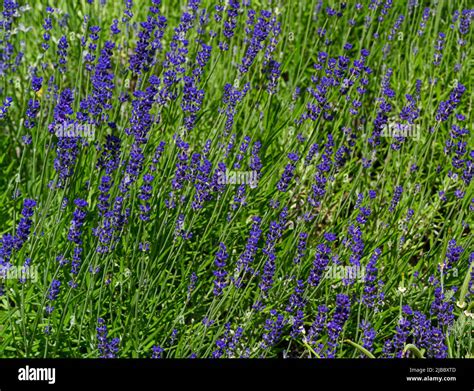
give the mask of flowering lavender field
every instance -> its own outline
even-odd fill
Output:
[[[0,27],[0,357],[89,358],[474,358],[474,246],[471,227],[474,222],[472,107],[473,54],[472,5],[469,1],[369,0],[359,2],[258,0],[199,1],[121,0],[41,1],[3,0]]]

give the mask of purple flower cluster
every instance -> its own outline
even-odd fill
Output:
[[[327,324],[328,337],[327,348],[325,352],[325,357],[330,358],[334,358],[338,344],[338,340],[341,333],[345,324],[349,317],[350,313],[351,305],[350,299],[347,295],[341,294],[336,295],[336,308],[332,318]]]
[[[221,358],[225,357],[230,358],[236,358],[238,355],[238,350],[242,344],[241,340],[243,335],[243,328],[241,327],[236,328],[235,331],[231,330],[231,326],[230,323],[225,323],[225,330],[223,334],[216,342],[217,349],[212,352],[212,358]]]
[[[31,229],[32,225],[32,217],[34,213],[34,208],[36,205],[36,201],[32,199],[25,199],[23,203],[23,207],[21,213],[21,218],[19,222],[14,240],[14,246],[15,250],[19,251],[27,240],[30,234]]]
[[[234,119],[237,112],[236,108],[239,102],[241,102],[249,90],[250,88],[250,83],[246,83],[241,90],[235,87],[231,84],[227,83],[224,88],[223,102],[227,107],[223,110],[226,116],[225,131],[225,135],[229,134],[232,128],[234,123]]]
[[[424,8],[422,18],[422,19],[419,26],[418,35],[421,36],[424,34],[424,31],[426,27],[426,22],[428,21],[430,14],[431,11],[429,7]]]
[[[163,358],[163,354],[164,350],[162,347],[155,345],[153,346],[152,347],[152,354],[151,358],[154,359],[158,359]]]
[[[303,232],[299,234],[299,238],[297,248],[297,253],[293,261],[296,264],[300,263],[306,253],[307,243],[308,234],[305,232]]]
[[[188,132],[192,130],[194,127],[197,115],[201,108],[205,93],[204,89],[200,89],[196,86],[200,80],[200,77],[203,72],[203,70],[210,58],[212,47],[204,44],[202,44],[201,49],[196,56],[197,65],[193,70],[193,76],[183,76],[184,88],[181,106],[182,109],[185,114],[184,125]]]
[[[373,347],[373,343],[377,334],[375,330],[371,325],[369,322],[363,320],[360,325],[360,328],[363,334],[362,341],[362,345],[366,350],[371,351]],[[366,357],[365,355],[361,354],[361,357]]]
[[[229,50],[229,44],[231,39],[234,35],[235,30],[237,25],[237,20],[239,13],[240,5],[238,0],[229,0],[227,7],[227,17],[224,23],[223,33],[225,40],[220,42],[219,41],[219,46],[220,50],[225,51]]]
[[[259,286],[264,296],[273,285],[274,280],[273,280],[276,268],[275,262],[276,260],[276,254],[275,247],[277,242],[281,237],[285,228],[288,210],[285,206],[280,213],[279,220],[271,221],[264,248],[263,249],[263,253],[267,256]]]
[[[305,337],[305,341],[311,345],[315,346],[319,338],[321,337],[324,330],[327,322],[329,309],[326,305],[321,305],[318,307],[318,311],[314,321],[309,329],[307,334]],[[316,352],[320,353],[324,347],[324,343],[320,343],[317,345]]]
[[[266,319],[264,327],[265,331],[262,336],[263,341],[261,344],[261,349],[267,349],[277,344],[281,337],[283,329],[287,323],[287,321],[284,316],[285,315],[280,314],[275,310],[270,310],[270,317]]]
[[[22,215],[14,236],[8,233],[4,234],[0,240],[0,279],[3,281],[12,265],[10,261],[14,250],[20,251],[29,236],[32,224],[32,217],[34,213],[34,208],[36,205],[36,201],[29,199],[25,199],[23,204]],[[0,286],[0,296],[4,294],[3,287],[3,282]],[[25,261],[25,265],[29,266],[31,260],[28,262]]]
[[[52,306],[52,302],[53,302],[57,299],[60,292],[61,281],[55,279],[52,282],[47,295],[47,300],[48,298],[49,303],[46,308],[46,312],[50,315],[53,311],[55,306]]]
[[[377,281],[378,275],[378,270],[376,266],[377,261],[381,254],[381,249],[376,248],[366,267],[366,270],[364,282],[364,288],[363,292],[362,301],[368,308],[376,308],[382,304],[384,299],[384,294],[382,290],[383,286],[382,280]]]
[[[445,296],[441,287],[436,287],[434,293],[435,297],[431,305],[430,314],[437,317],[438,323],[441,326],[451,326],[454,321],[454,316],[453,312],[454,308],[453,304],[445,299]]]
[[[67,51],[69,47],[68,42],[66,36],[63,36],[59,39],[57,52],[59,68],[64,74],[66,72],[67,56]]]
[[[408,353],[404,350],[406,343],[412,343],[420,349],[425,349],[427,358],[446,358],[448,347],[445,345],[443,332],[438,328],[432,326],[430,320],[422,313],[418,311],[413,311],[407,304],[403,308],[403,315],[400,320],[393,338],[386,341],[384,346],[383,353],[385,357],[395,357],[400,358],[407,357]]]
[[[199,6],[200,0],[189,0],[187,7],[181,16],[180,23],[174,30],[174,34],[171,41],[169,50],[165,53],[165,60],[163,63],[164,70],[163,75],[163,85],[159,93],[162,104],[169,100],[175,100],[178,95],[175,89],[177,83],[181,80],[180,76],[185,72],[184,64],[186,63],[187,59],[189,41],[186,37],[186,35],[193,26],[196,16],[196,12]]]
[[[393,213],[400,200],[403,193],[403,187],[401,186],[396,186],[394,192],[393,199],[392,197],[391,203],[389,209],[390,212]]]
[[[224,243],[221,242],[219,245],[219,249],[216,254],[216,257],[214,263],[217,269],[213,272],[215,277],[214,282],[214,295],[217,296],[221,295],[223,290],[227,285],[226,279],[227,273],[225,270],[226,262],[228,256],[227,249]]]
[[[330,261],[331,249],[330,247],[323,243],[316,247],[317,251],[308,279],[308,284],[313,287],[317,287],[319,284],[328,265]]]
[[[449,99],[446,101],[442,101],[439,105],[436,116],[436,121],[447,121],[458,105],[460,101],[462,96],[466,90],[466,88],[462,83],[458,83],[454,88],[450,95]]]
[[[120,196],[116,197],[112,206],[103,215],[103,217],[98,226],[92,230],[94,236],[98,237],[99,243],[96,251],[101,254],[110,252],[115,248],[116,244],[120,238],[121,232],[123,228],[128,221],[128,218],[130,214],[130,208],[124,208],[124,198]]]
[[[248,46],[245,54],[242,60],[242,63],[239,68],[240,73],[244,74],[248,72],[250,68],[258,54],[264,47],[264,42],[267,38],[271,30],[272,26],[270,19],[272,15],[270,11],[262,10],[253,28],[253,32]]]
[[[106,41],[95,68],[94,74],[91,79],[92,89],[92,93],[85,99],[81,101],[80,106],[81,111],[77,113],[77,118],[82,121],[86,121],[97,126],[104,122],[108,122],[108,115],[105,113],[112,108],[111,101],[115,85],[113,81],[114,77],[113,71],[111,73],[112,65],[111,58],[115,44],[109,41]]]
[[[314,177],[316,183],[312,185],[312,194],[308,195],[308,201],[310,205],[314,207],[318,207],[321,205],[321,201],[326,194],[326,190],[328,179],[328,175],[330,171],[333,164],[331,159],[333,151],[334,143],[333,137],[329,133],[328,140],[324,147],[324,151],[321,157],[321,162],[316,166],[317,171]]]
[[[5,118],[8,112],[12,102],[13,102],[13,98],[9,97],[6,97],[1,106],[0,104],[0,119],[1,119]]]
[[[88,207],[88,203],[84,200],[80,199],[76,199],[74,202],[76,208],[73,214],[73,218],[71,221],[70,228],[68,234],[68,238],[74,245],[72,260],[71,265],[71,275],[78,275],[81,263],[81,255],[83,250],[82,245],[82,231],[85,221],[87,214],[86,208]],[[76,283],[72,279],[69,283],[70,287],[75,287]]]
[[[148,221],[150,217],[149,215],[151,208],[149,201],[152,196],[152,191],[153,189],[151,183],[155,177],[150,174],[145,174],[143,177],[143,183],[140,189],[140,193],[138,196],[142,203],[140,205],[140,213],[139,218],[143,221]]]
[[[453,239],[448,242],[448,245],[444,261],[440,266],[443,270],[449,270],[454,266],[456,265],[460,258],[462,253],[464,252],[464,248],[462,246],[458,246],[456,241],[457,240]]]
[[[120,339],[118,338],[114,338],[112,339],[108,338],[108,331],[104,319],[100,318],[98,320],[97,335],[98,347],[99,353],[101,358],[116,358],[119,349]]]
[[[130,65],[129,67],[131,71],[138,74],[146,72],[154,65],[156,51],[162,49],[162,45],[161,41],[167,24],[167,19],[162,15],[160,15],[159,7],[161,3],[161,0],[152,0],[152,6],[149,7],[150,13],[145,21],[140,24],[141,29],[138,34],[138,41],[137,41],[134,53],[130,58]]]
[[[245,249],[238,259],[237,264],[237,272],[240,273],[249,271],[252,272],[251,265],[255,258],[258,248],[258,243],[263,230],[260,227],[262,219],[258,216],[254,216],[252,219],[253,223],[247,241]],[[236,281],[236,285],[239,286],[241,282],[242,276]]]
[[[434,55],[433,64],[438,67],[441,63],[446,36],[444,33],[440,32],[435,46],[435,51]]]
[[[298,155],[295,153],[290,153],[289,152],[288,157],[292,163],[290,163],[286,165],[279,182],[277,184],[277,189],[281,192],[286,192],[288,189],[289,184],[294,175],[294,172],[296,168],[295,164],[299,159]]]

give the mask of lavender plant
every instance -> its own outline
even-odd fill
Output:
[[[325,1],[183,0],[178,3],[164,0],[125,0],[52,1],[2,0],[0,26],[0,357],[171,358],[356,358],[409,358],[415,354],[430,358],[473,358],[474,211],[472,101],[473,10],[470,1],[379,1],[341,2]]]

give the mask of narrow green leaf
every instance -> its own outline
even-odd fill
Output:
[[[360,345],[350,340],[343,341],[349,344],[357,349],[368,357],[374,359],[375,357],[373,354],[366,349]]]
[[[408,351],[412,352],[415,356],[417,358],[421,359],[425,358],[423,354],[415,345],[411,344],[407,344],[404,349],[404,353]]]

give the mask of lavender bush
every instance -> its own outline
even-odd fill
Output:
[[[470,1],[366,0],[360,2],[256,0],[207,1],[115,0],[48,1],[4,0],[0,18],[0,347],[1,357],[170,358],[343,358],[474,357],[473,331],[474,253],[472,230],[474,207],[472,113],[473,10]]]

